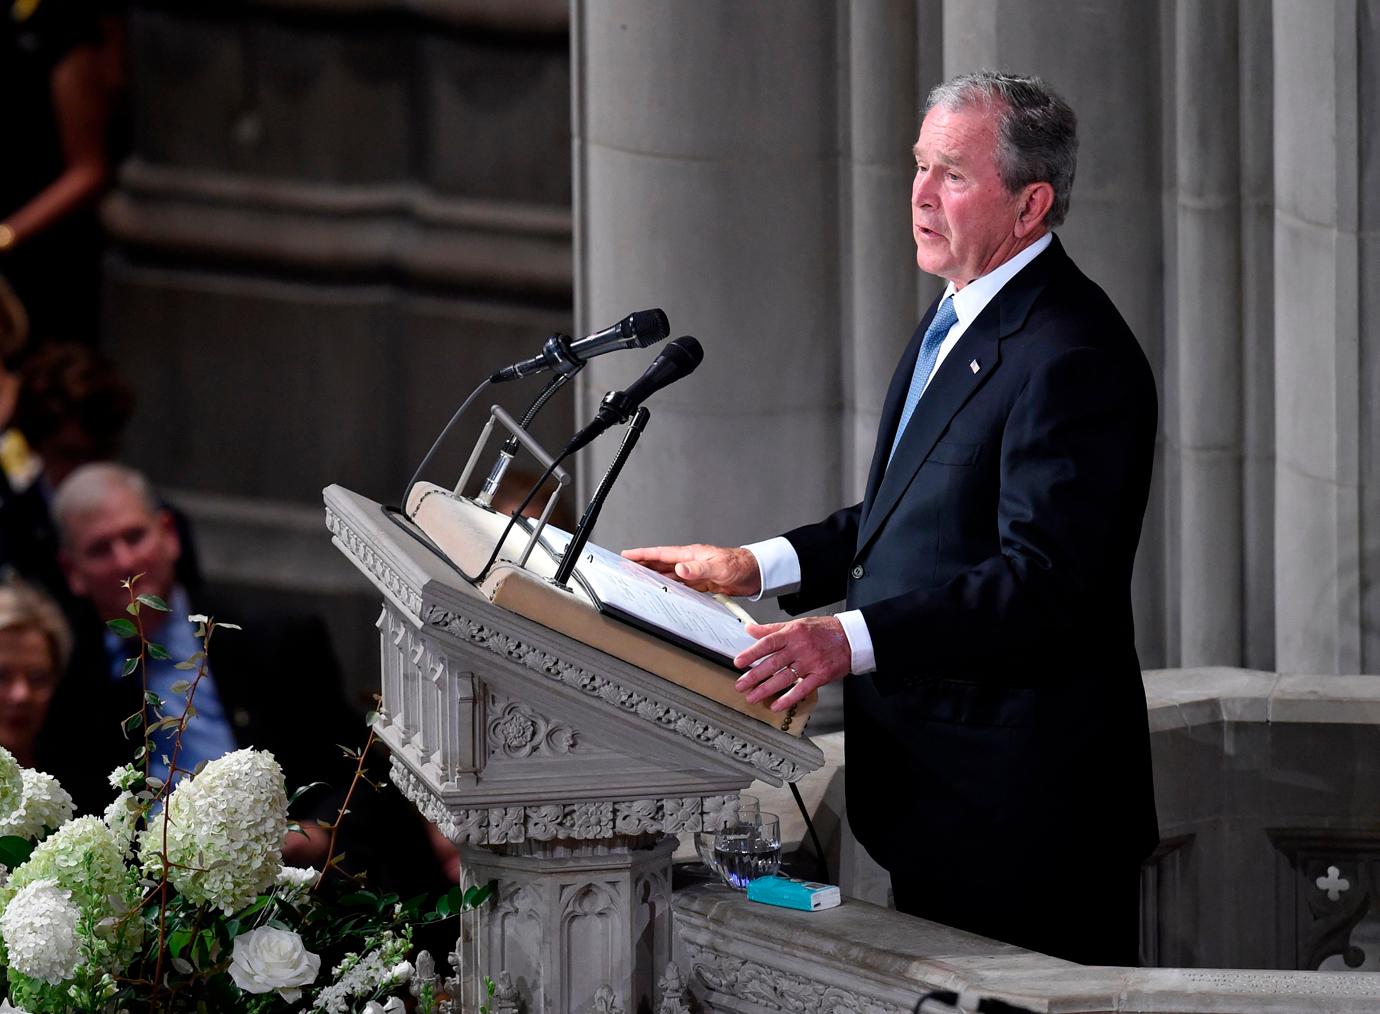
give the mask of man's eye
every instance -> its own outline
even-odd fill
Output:
[[[946,174],[946,175],[949,180],[954,182],[958,182],[961,178],[958,173],[950,172]]]

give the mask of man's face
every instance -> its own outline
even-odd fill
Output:
[[[0,630],[0,744],[23,759],[30,758],[34,742],[46,716],[53,692],[60,676],[49,640],[40,630],[30,627],[13,627]]]
[[[922,270],[954,282],[958,289],[991,270],[1010,257],[1019,244],[1014,231],[1020,200],[1008,192],[999,175],[996,162],[997,129],[993,114],[978,106],[953,110],[937,105],[925,117],[914,150],[916,166],[911,199],[913,237],[917,246],[917,263]]]
[[[91,600],[103,620],[123,616],[130,594],[120,586],[123,579],[142,574],[135,591],[167,598],[173,587],[175,565],[180,555],[180,544],[170,515],[165,511],[150,512],[133,492],[117,487],[112,489],[99,509],[77,514],[68,520],[62,562],[73,594]]]

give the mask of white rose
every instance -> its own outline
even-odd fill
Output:
[[[405,984],[410,980],[413,974],[413,965],[408,961],[404,960],[395,965],[389,972],[389,979],[393,982],[399,984]]]
[[[320,956],[306,950],[299,934],[263,925],[237,937],[234,941],[229,972],[234,982],[245,992],[259,995],[275,989],[284,1000],[292,1002],[300,998],[302,986],[312,983],[319,972]]]
[[[299,890],[313,885],[318,878],[318,871],[311,867],[301,867],[283,866],[278,873],[275,881],[277,886],[289,890]]]
[[[404,1002],[396,995],[388,998],[384,1004],[380,1004],[376,1001],[370,1001],[366,1004],[363,1014],[403,1014],[406,1009]]]

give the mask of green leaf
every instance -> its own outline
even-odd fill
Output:
[[[171,932],[168,936],[168,951],[170,956],[175,958],[181,956],[192,939],[192,932],[187,929],[179,929]]]
[[[174,665],[174,669],[185,671],[194,670],[198,668],[198,663],[189,660],[187,661],[179,662]]]
[[[132,602],[126,605],[126,612],[131,615],[137,616],[139,612],[139,607],[137,602]]]
[[[13,835],[0,836],[0,863],[12,870],[27,861],[35,846],[27,838]]]
[[[475,885],[466,890],[463,897],[463,910],[469,910],[477,908],[486,902],[494,892],[494,884],[492,881],[481,885]]]
[[[141,603],[161,612],[166,612],[170,611],[169,607],[165,601],[158,596],[146,593],[137,596],[137,602]]]
[[[316,781],[301,786],[294,790],[288,800],[288,805],[289,809],[302,795],[314,788],[327,785],[327,783],[322,781]]]
[[[126,737],[130,736],[139,728],[144,724],[144,716],[142,711],[133,714],[126,718],[122,724],[123,731]]]
[[[185,680],[177,680],[169,687],[171,693],[178,694],[185,694],[191,685],[189,681]]]
[[[126,677],[132,674],[138,668],[139,662],[139,657],[132,657],[124,660],[121,676]]]
[[[152,691],[146,691],[144,697],[146,705],[156,708],[161,707],[163,703],[158,694]]]
[[[165,647],[157,643],[149,642],[147,646],[148,656],[156,660],[167,660],[171,658]]]
[[[125,638],[136,637],[138,632],[136,626],[128,620],[124,619],[112,619],[107,621],[107,627],[119,636]]]

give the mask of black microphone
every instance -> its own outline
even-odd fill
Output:
[[[556,334],[547,340],[541,354],[513,364],[493,373],[489,382],[500,383],[516,379],[549,369],[564,373],[575,371],[589,358],[620,349],[644,348],[663,340],[669,335],[669,322],[663,310],[656,308],[636,312],[602,330],[573,341],[566,335]]]
[[[563,456],[579,450],[612,426],[632,415],[644,400],[660,389],[683,378],[695,370],[703,359],[703,348],[693,336],[682,336],[669,344],[653,361],[639,378],[625,390],[606,394],[594,419],[572,438],[564,450]]]

